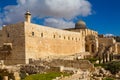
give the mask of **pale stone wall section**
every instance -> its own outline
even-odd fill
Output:
[[[110,38],[102,37],[104,38],[99,38],[99,44],[103,44],[106,48],[107,47],[111,46],[112,48],[112,52],[118,54],[116,53],[120,53],[119,52],[118,44],[117,44],[115,39],[114,38]]]
[[[98,49],[99,44],[104,44],[104,46],[112,46],[112,48],[113,52],[118,53],[120,53],[120,43],[116,43],[115,39],[111,38],[107,38],[103,37],[104,38],[98,38],[98,33],[95,31],[88,29],[70,29],[62,30],[48,27],[35,24],[30,23],[30,21],[25,21],[25,22],[9,25],[3,27],[1,31],[0,29],[0,49],[4,44],[8,44],[12,45],[12,50],[10,54],[7,54],[5,58],[4,57],[5,63],[6,64],[21,64],[28,63],[29,59],[38,59],[43,57],[52,55],[56,56],[65,55],[71,55],[77,53],[86,52],[86,44],[88,44],[90,46],[94,44],[95,45],[94,48],[89,47],[89,52],[92,52],[93,49],[95,49],[95,53]],[[87,36],[89,39],[89,36],[93,36],[96,37],[92,40],[86,40]],[[1,56],[0,58],[1,60]],[[94,43],[91,43],[92,42]]]
[[[71,32],[63,30],[56,29],[43,26],[38,25],[25,22],[25,40],[26,56],[27,61],[30,58],[37,59],[41,57],[52,55],[69,55],[82,52],[86,52],[85,51],[83,44],[84,46],[82,35],[81,33],[73,32]]]
[[[115,39],[111,38],[102,37],[104,38],[99,38],[99,43],[101,43],[102,45],[102,42],[105,46],[109,46],[112,45],[116,43]]]
[[[71,28],[73,29],[66,29],[66,30],[75,32],[79,32],[82,33],[82,39],[84,43],[84,45],[83,45],[86,50],[86,45],[89,47],[89,51],[87,52],[94,53],[96,53],[98,50],[98,45],[99,47],[98,42],[98,32],[97,32],[93,30],[87,29],[88,28],[84,29],[77,29]],[[90,36],[95,38],[91,40],[92,39],[86,40],[86,38],[87,38],[91,37]],[[94,52],[93,52],[92,45],[94,45]],[[87,48],[87,50],[88,50],[88,49]]]

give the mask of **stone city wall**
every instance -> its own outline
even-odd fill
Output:
[[[26,59],[33,58],[33,59],[37,59],[41,57],[52,55],[69,55],[77,53],[84,52],[85,50],[84,45],[85,47],[84,42],[82,36],[82,34],[81,33],[71,32],[63,30],[56,29],[43,26],[40,26],[38,25],[25,22],[25,39]]]
[[[105,46],[110,46],[116,43],[116,42],[113,38],[109,38],[103,37],[105,38],[100,38],[98,39],[99,43],[104,45]]]

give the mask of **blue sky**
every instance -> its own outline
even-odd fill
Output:
[[[88,27],[88,28],[93,29],[99,32],[99,34],[109,34],[120,35],[120,0],[88,0],[88,2],[86,2],[83,0],[85,2],[79,4],[77,4],[77,2],[75,1],[79,1],[79,0],[74,1],[75,3],[73,4],[80,6],[78,5],[83,5],[81,6],[86,8],[84,8],[79,10],[74,9],[76,8],[80,8],[76,6],[71,5],[73,6],[70,7],[71,3],[72,5],[72,0],[68,0],[67,0],[64,2],[60,2],[60,7],[61,5],[64,7],[60,8],[57,5],[56,7],[56,3],[55,3],[57,0],[51,0],[54,2],[47,1],[49,0],[40,0],[36,3],[34,2],[30,2],[34,0],[0,0],[0,25],[3,25],[15,23],[23,20],[24,17],[22,16],[28,8],[30,10],[33,16],[32,21],[33,23],[50,26],[55,27],[58,25],[58,26],[62,26],[63,29],[65,24],[66,27],[73,26],[78,20],[82,20],[81,19],[85,21]],[[67,2],[68,1],[70,2],[68,6],[67,5],[68,10],[65,11],[65,10],[66,6],[64,6],[65,2],[66,4]],[[48,4],[51,5],[55,6],[50,8],[49,10]],[[61,13],[60,14],[59,9],[61,11],[63,10],[64,10],[63,12]],[[40,5],[39,6],[38,4],[39,1],[40,3]],[[27,4],[28,2],[28,6],[24,6]],[[44,4],[46,5],[47,3],[47,6],[44,6]],[[39,12],[37,14],[37,11],[41,11]],[[58,23],[53,23],[53,22],[57,22]],[[59,8],[57,9],[55,8],[57,7]],[[61,0],[61,1],[65,1],[63,0]],[[39,7],[40,6],[40,10],[39,8],[38,10]],[[45,9],[45,10],[42,9],[46,8]],[[56,27],[59,28],[61,27]],[[46,1],[46,3],[44,2]],[[35,10],[36,8],[36,12]],[[53,9],[53,13],[52,11]],[[21,11],[21,15],[20,13]],[[8,14],[9,12],[9,16]],[[65,12],[65,15],[64,13]],[[66,15],[67,14],[69,15]],[[14,18],[15,17],[17,18]]]

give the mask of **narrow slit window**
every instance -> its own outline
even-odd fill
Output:
[[[43,33],[41,33],[41,37],[43,37]]]
[[[61,35],[59,35],[59,38],[61,38]]]
[[[77,37],[76,40],[77,42]]]
[[[54,35],[53,37],[55,38],[57,36]]]
[[[10,37],[9,33],[7,33],[7,37]]]
[[[65,35],[64,38],[65,39],[66,39]]]
[[[70,37],[68,37],[68,40],[70,40]]]
[[[32,32],[32,36],[34,36],[34,32]]]
[[[72,39],[73,40],[74,40],[73,36]]]

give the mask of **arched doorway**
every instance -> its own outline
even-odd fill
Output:
[[[91,46],[91,52],[94,53],[95,53],[95,45],[93,43]]]
[[[89,46],[87,45],[85,45],[85,51],[88,52],[89,52]]]

